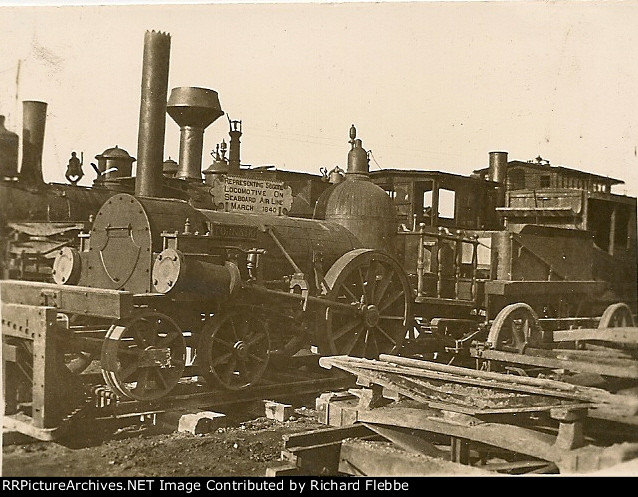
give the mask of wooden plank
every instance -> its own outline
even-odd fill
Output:
[[[631,344],[638,344],[638,327],[612,327],[610,328],[586,328],[567,330],[554,331],[552,337],[554,342],[566,342],[591,340]]]
[[[380,354],[379,359],[388,363],[400,365],[421,370],[432,371],[457,375],[459,379],[468,378],[483,379],[489,381],[486,385],[508,389],[504,384],[510,384],[518,389],[522,386],[536,387],[540,390],[530,390],[530,393],[542,393],[546,395],[552,395],[551,391],[567,396],[574,394],[581,400],[603,401],[607,400],[611,401],[620,400],[605,390],[588,387],[581,387],[554,380],[537,378],[483,371],[461,367],[435,363],[430,361],[406,358],[392,355]],[[481,356],[481,354],[475,352],[475,356]]]
[[[545,472],[549,470],[557,470],[555,464],[544,461],[513,461],[515,462],[495,463],[490,463],[480,466],[481,469],[494,472],[503,472],[511,474],[522,474],[520,473],[529,474],[541,470]]]
[[[324,428],[305,432],[283,435],[284,445],[287,450],[293,452],[311,447],[313,448],[340,442],[345,438],[369,436],[372,432],[365,425],[359,424],[354,424],[349,426]]]
[[[586,360],[600,358],[635,359],[636,356],[628,350],[624,350],[601,346],[593,348],[590,348],[591,344],[586,344],[585,349],[554,349],[558,353],[576,359]]]
[[[333,366],[343,369],[356,367],[402,374],[453,382],[517,391],[588,402],[610,404],[625,411],[629,415],[638,413],[638,400],[619,395],[615,395],[601,389],[574,385],[552,380],[532,378],[473,370],[468,368],[450,366],[424,361],[397,357],[383,354],[379,356],[382,361],[353,358],[346,356],[325,357],[320,359],[320,366],[329,368]]]
[[[478,442],[549,461],[559,461],[563,451],[556,449],[554,445],[556,438],[551,435],[508,424],[487,422],[476,425],[460,425],[441,418],[424,415],[422,410],[417,408],[395,406],[389,407],[381,407],[370,410],[360,410],[357,417],[361,423],[373,423],[421,430],[448,435]]]
[[[53,307],[63,312],[115,319],[121,319],[128,316],[133,310],[133,293],[77,286],[64,286],[47,283],[7,280],[0,282],[0,300],[4,303],[20,304],[24,305]]]
[[[596,281],[521,281],[499,280],[485,281],[485,291],[486,295],[499,295],[509,297],[516,297],[536,295],[591,295],[596,294],[604,288],[604,282]]]
[[[465,395],[456,399],[452,397],[442,398],[441,393],[433,387],[426,388],[426,383],[394,373],[384,373],[377,371],[365,370],[341,365],[342,369],[358,376],[358,383],[363,377],[367,384],[376,384],[386,388],[391,387],[405,397],[419,402],[432,408],[468,415],[510,414],[528,412],[541,412],[565,405],[560,399],[536,396],[529,398],[534,402],[528,406],[498,407],[492,407],[476,405],[475,400],[481,397],[481,393],[469,392]],[[569,403],[569,407],[589,407],[591,403]],[[486,395],[493,390],[485,389],[482,393]],[[352,422],[356,420],[356,413],[352,413]],[[440,382],[443,386],[445,382]]]
[[[551,356],[553,351],[544,351],[540,349],[526,349],[526,354],[518,354],[487,349],[481,352],[480,358],[488,360],[493,360],[518,364],[523,364],[542,367],[550,369],[565,369],[574,372],[580,372],[593,373],[621,378],[625,378],[638,379],[638,361],[617,359],[618,364],[604,364],[582,361],[558,359],[555,355]]]
[[[432,457],[437,457],[441,458],[447,456],[446,452],[439,449],[433,444],[414,434],[412,430],[408,431],[403,428],[386,426],[368,423],[363,423],[363,425],[393,443],[400,448],[409,452],[421,454]]]
[[[339,464],[339,472],[357,476],[398,477],[403,476],[452,475],[489,475],[493,473],[473,467],[458,464],[438,458],[434,458],[419,454],[410,453],[391,447],[386,443],[355,440],[347,440],[342,443]],[[396,494],[400,489],[394,489]]]
[[[34,426],[32,418],[27,418],[21,415],[12,416],[4,415],[2,421],[3,429],[6,429],[9,433],[14,431],[41,441],[52,441],[59,437],[61,431],[60,427],[50,428],[41,428]]]

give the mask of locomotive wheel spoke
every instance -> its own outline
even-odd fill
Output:
[[[386,302],[385,302],[383,306],[380,306],[379,311],[382,312],[386,310],[391,307],[394,303],[396,303],[398,299],[405,296],[404,291],[399,291],[401,292],[398,292],[391,298]]]
[[[375,357],[379,355],[379,349],[376,336],[370,330],[366,330],[364,356],[367,356],[366,353],[370,348],[370,355]],[[368,347],[369,344],[372,347]]]
[[[132,331],[132,336],[137,345],[142,348],[146,348],[149,345],[144,337],[141,335],[139,330],[135,329],[133,330]]]
[[[366,280],[363,275],[361,266],[360,268],[359,266],[357,273],[359,277],[359,279],[358,283],[360,286],[361,290],[361,294],[364,298],[364,301],[366,301],[368,297],[367,293],[366,292],[367,289]]]
[[[168,388],[169,386],[164,377],[160,368],[152,368],[156,375],[160,380],[164,388]]]
[[[132,315],[132,317],[120,324],[111,326],[105,337],[102,349],[101,365],[103,377],[111,389],[122,396],[143,401],[153,400],[162,397],[173,389],[181,377],[185,367],[186,347],[181,330],[176,323],[167,316],[153,311],[144,310]],[[150,378],[159,377],[159,381]]]
[[[372,289],[371,294],[371,302],[377,302],[377,296],[379,292],[379,283],[385,280],[386,272],[386,267],[380,264],[373,260],[370,267],[375,269],[373,270],[371,276]]]
[[[157,348],[164,348],[168,346],[175,341],[181,339],[181,334],[176,331],[172,331],[168,333],[163,337],[162,336],[156,345]]]
[[[148,385],[149,370],[148,368],[144,368],[141,373],[139,380],[138,378],[136,389],[139,388],[143,391],[145,391],[149,388]]]
[[[351,300],[349,301],[354,302],[359,302],[359,298],[345,285],[344,284],[343,288],[349,296]]]
[[[411,289],[404,271],[397,261],[384,253],[369,249],[356,249],[342,256],[326,273],[325,280],[329,289],[326,298],[343,304],[343,297],[350,298],[353,305],[351,311],[344,307],[329,307],[329,311],[325,313],[325,353],[337,355],[352,355],[373,358],[382,353],[396,352],[407,334],[409,324],[412,322],[411,307]]]
[[[394,338],[390,335],[382,328],[380,326],[376,326],[376,329],[383,335],[391,342],[395,345],[399,344],[398,343],[398,340]]]
[[[216,337],[213,340],[214,343],[219,344],[227,348],[231,349],[233,348],[233,344],[221,339],[222,338]]]
[[[249,348],[263,341],[266,337],[263,335],[257,335],[256,337],[252,338],[252,340],[251,341],[247,341],[246,343]]]
[[[231,316],[230,320],[232,333],[235,340],[239,340],[239,334],[237,333],[237,329],[235,325],[234,319]]]
[[[263,358],[251,353],[250,355],[249,353],[249,357],[253,358],[253,361],[258,361],[256,362],[262,363],[266,361],[267,360]]]
[[[119,372],[119,376],[124,380],[128,379],[129,378],[137,371],[138,371],[138,364],[139,363],[135,362],[130,364]]]
[[[351,340],[345,345],[344,350],[345,355],[349,355],[352,352],[356,345],[358,341],[362,338],[363,334],[359,333],[359,331],[357,331],[354,335],[353,333]]]
[[[338,340],[356,327],[360,325],[359,321],[353,319],[353,320],[349,322],[333,334],[333,338],[334,340]]]
[[[230,358],[232,357],[232,353],[230,352],[218,356],[211,360],[211,364],[213,367],[218,365],[227,363]]]
[[[374,303],[378,305],[380,304],[386,292],[392,283],[392,278],[393,272],[389,271],[384,273],[379,286],[379,290]]]
[[[256,312],[255,308],[246,306],[238,306],[232,310],[220,312],[213,316],[204,326],[198,347],[198,355],[202,360],[199,365],[202,375],[209,383],[218,385],[228,390],[239,390],[252,385],[260,379],[267,365],[270,343],[267,327],[264,319]]]

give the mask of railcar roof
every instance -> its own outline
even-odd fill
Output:
[[[589,178],[598,181],[608,183],[611,185],[624,184],[623,180],[613,178],[562,166],[558,166],[521,161],[508,161],[508,169],[514,167],[526,167],[539,170],[557,172],[565,176],[585,178]],[[490,168],[481,168],[473,171],[477,174],[485,174]]]

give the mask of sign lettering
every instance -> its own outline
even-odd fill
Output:
[[[240,212],[257,214],[286,215],[292,206],[292,190],[282,182],[276,181],[246,178],[231,176],[216,178],[214,183],[209,190],[213,203],[218,210],[223,210],[227,212]]]

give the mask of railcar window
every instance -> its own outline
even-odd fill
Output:
[[[454,219],[455,215],[456,199],[456,191],[440,188],[439,191],[439,218]]]

